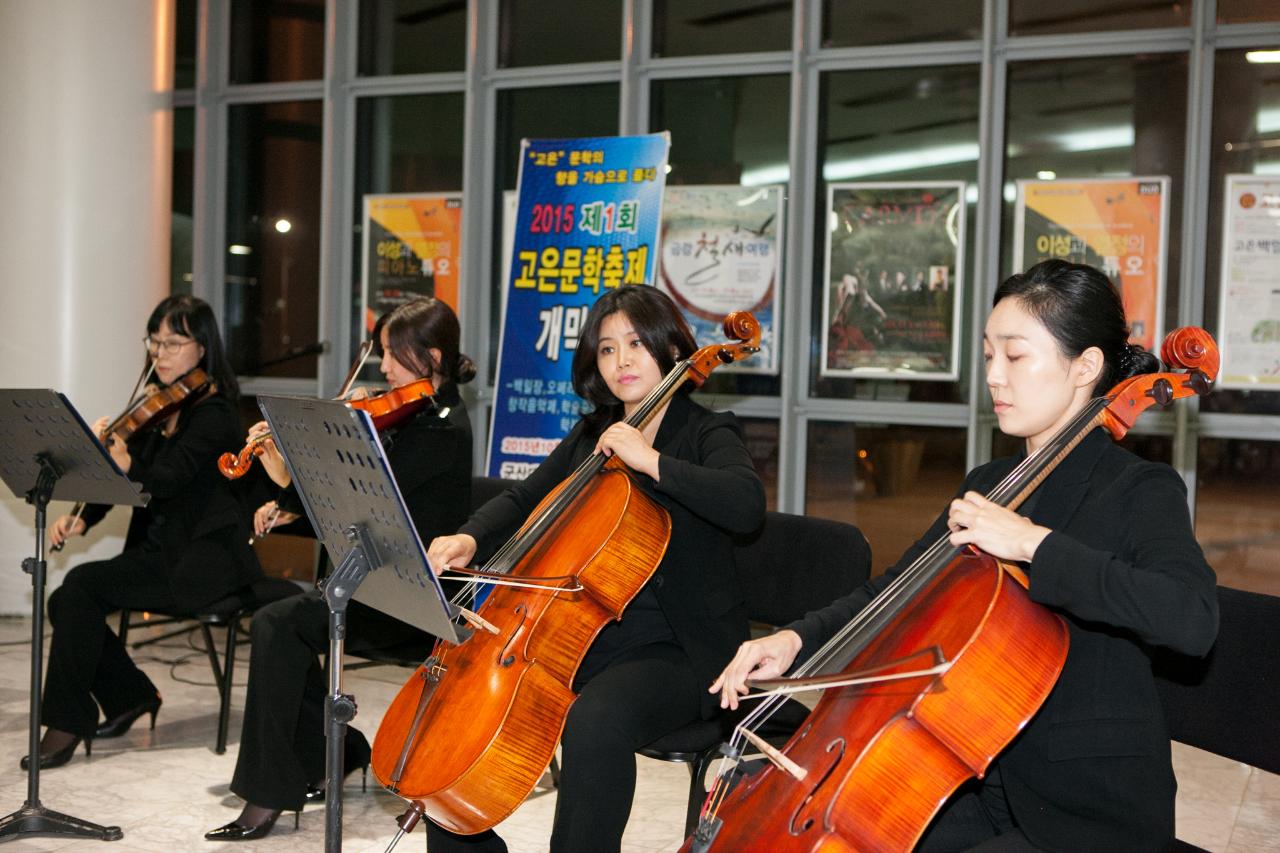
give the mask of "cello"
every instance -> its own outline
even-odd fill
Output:
[[[911,851],[946,800],[966,780],[984,775],[993,760],[1031,720],[1053,689],[1066,659],[1068,639],[1066,620],[1028,598],[1028,577],[1019,567],[970,547],[957,549],[944,534],[907,567],[887,587],[789,677],[748,681],[762,691],[743,698],[764,700],[733,732],[695,831],[681,851]],[[1090,402],[1068,423],[989,491],[986,499],[1010,509],[1018,508],[1087,435],[1100,425],[1115,439],[1122,438],[1149,406],[1208,393],[1220,367],[1216,344],[1204,330],[1183,327],[1167,335],[1160,355],[1170,371],[1133,376]],[[789,693],[818,689],[825,692],[803,726],[779,751],[754,733]],[[772,764],[744,779],[739,766],[746,745],[758,746]]]
[[[571,687],[577,669],[596,635],[611,621],[616,621],[661,564],[670,534],[671,516],[639,488],[630,469],[615,456],[593,454],[542,500],[514,536],[478,571],[465,573],[500,580],[476,614],[462,614],[477,630],[456,646],[438,644],[431,657],[407,681],[384,716],[373,745],[372,764],[375,778],[446,830],[471,835],[495,826],[522,803],[550,763],[575,696]],[[629,415],[626,422],[641,430],[688,381],[700,386],[715,367],[744,358],[759,350],[760,326],[751,315],[739,311],[725,319],[725,334],[740,343],[705,346],[677,364]]]

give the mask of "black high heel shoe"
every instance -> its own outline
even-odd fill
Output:
[[[145,714],[150,714],[150,729],[154,730],[158,711],[162,703],[161,697],[157,694],[155,697],[106,721],[96,730],[95,737],[100,739],[118,737],[124,735],[138,718]]]
[[[322,803],[325,801],[325,786],[316,784],[307,786],[304,796],[305,804]],[[362,773],[362,792],[367,792],[368,761],[364,765],[359,768]],[[357,769],[353,767],[348,770],[346,775],[349,776]]]
[[[205,839],[211,841],[247,841],[260,839],[268,835],[282,812],[276,812],[261,823],[251,826],[242,825],[237,820],[210,831],[203,835]],[[294,811],[295,829],[298,829],[300,812]]]
[[[48,752],[41,751],[39,757],[39,766],[41,770],[59,767],[68,763],[73,756],[77,747],[83,739],[85,747],[86,757],[91,756],[91,748],[92,738],[82,738],[78,736],[59,750]],[[22,770],[29,770],[29,755],[21,757],[20,766]]]

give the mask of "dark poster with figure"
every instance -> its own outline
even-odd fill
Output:
[[[822,376],[919,380],[954,380],[958,375],[960,307],[964,261],[964,182],[902,182],[833,184],[829,190],[829,234],[824,283],[821,365]]]

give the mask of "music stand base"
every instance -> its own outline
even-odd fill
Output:
[[[105,841],[117,841],[124,836],[119,826],[102,826],[48,809],[39,804],[33,805],[28,801],[22,808],[0,819],[0,842],[9,841],[21,836],[71,836],[93,838]]]

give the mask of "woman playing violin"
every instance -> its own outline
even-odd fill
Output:
[[[328,607],[317,590],[263,607],[254,616],[251,631],[252,651],[242,734],[231,790],[246,801],[239,818],[206,834],[206,839],[225,841],[253,840],[268,834],[282,810],[299,810],[306,801],[322,799],[325,764],[325,730],[322,712],[327,685],[316,655],[328,647]],[[476,375],[471,359],[459,352],[460,326],[450,306],[430,297],[407,302],[379,318],[373,333],[382,373],[394,390],[428,377],[435,391],[433,402],[396,426],[378,433],[406,505],[423,542],[462,523],[471,504],[472,436],[469,417],[457,387]],[[353,654],[419,642],[424,657],[432,642],[419,630],[353,600],[348,607],[347,651]],[[272,479],[284,489],[278,498],[263,505],[255,514],[255,530],[260,534],[275,525],[306,519],[279,450],[267,439],[260,458]],[[348,726],[344,767],[352,770],[369,764],[370,746],[359,730]],[[251,439],[267,430],[262,422],[249,430]]]
[[[150,714],[152,727],[162,700],[153,682],[132,662],[119,638],[104,624],[106,615],[121,608],[187,613],[257,579],[261,572],[247,541],[248,529],[236,499],[213,465],[219,451],[238,437],[237,382],[224,353],[214,314],[206,302],[180,294],[161,301],[147,321],[147,358],[159,386],[169,386],[199,367],[214,380],[210,390],[188,396],[183,406],[160,423],[132,434],[126,441],[108,437],[105,446],[118,467],[152,496],[149,506],[134,510],[122,554],[112,559],[82,564],[71,570],[47,603],[52,634],[42,711],[47,728],[39,748],[42,768],[65,765],[82,739],[88,751],[92,739],[121,736],[141,714]],[[87,532],[111,507],[89,505],[80,517],[65,515],[53,522],[48,537],[54,546]],[[105,417],[93,425],[100,435],[109,425]],[[99,707],[107,722],[99,726]]]
[[[591,308],[574,355],[572,377],[575,391],[594,407],[531,475],[479,509],[456,534],[434,540],[427,557],[436,572],[487,558],[516,530],[542,499],[592,452],[616,456],[634,472],[641,488],[671,514],[670,543],[652,579],[640,590],[619,621],[604,627],[586,653],[572,686],[578,695],[569,711],[561,740],[561,771],[551,843],[552,851],[618,851],[635,789],[635,750],[690,722],[716,714],[715,701],[701,689],[747,633],[747,622],[733,572],[731,534],[753,531],[763,520],[766,499],[734,416],[710,412],[681,391],[640,431],[623,421],[676,364],[695,350],[693,337],[675,305],[661,292],[649,286],[628,286],[605,294]],[[474,836],[455,835],[428,823],[428,849],[436,853],[451,850],[505,850],[505,844],[491,830]]]
[[[1168,739],[1154,687],[1148,648],[1159,645],[1190,655],[1204,655],[1212,646],[1218,629],[1215,577],[1193,536],[1183,482],[1170,466],[1145,461],[1114,444],[1102,429],[1094,429],[1015,513],[982,497],[1023,458],[998,459],[971,472],[948,509],[892,569],[863,588],[765,638],[744,644],[711,688],[725,707],[736,707],[749,678],[777,677],[821,646],[934,541],[948,534],[954,546],[974,545],[990,555],[1027,566],[1030,598],[1066,618],[1070,642],[1064,668],[1048,699],[1018,737],[994,762],[983,780],[962,787],[935,818],[916,849],[930,851],[1132,851],[1164,849],[1173,839],[1175,786]],[[997,290],[984,335],[987,384],[1001,431],[1024,440],[1027,453],[1038,449],[1093,398],[1128,377],[1156,370],[1155,357],[1131,343],[1119,295],[1102,273],[1090,267],[1050,259],[1006,280]]]

